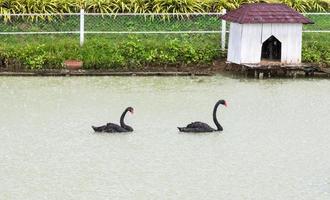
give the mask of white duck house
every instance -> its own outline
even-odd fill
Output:
[[[241,64],[259,64],[273,62],[283,64],[301,64],[302,34],[302,28],[303,24],[309,24],[313,22],[299,13],[284,4],[276,4],[258,3],[256,4],[244,4],[239,8],[228,13],[221,17],[223,19],[230,22],[230,27],[228,49],[227,61],[232,63]]]

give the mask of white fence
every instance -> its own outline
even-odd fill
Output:
[[[0,15],[0,35],[25,35],[48,34],[79,34],[80,38],[80,45],[84,44],[86,34],[221,34],[221,49],[224,50],[226,45],[226,34],[228,31],[228,24],[223,20],[218,19],[226,12],[216,13],[110,13],[106,14],[94,13],[86,13],[82,9],[80,13],[69,13],[39,14],[14,14]],[[304,13],[304,15],[312,19],[316,24],[310,25],[305,26],[303,32],[308,33],[330,33],[330,13]]]

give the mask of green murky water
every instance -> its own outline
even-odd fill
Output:
[[[238,199],[269,200],[288,199],[293,200],[330,199],[330,191],[330,80],[295,80],[287,79],[257,80],[235,79],[221,76],[197,78],[183,77],[43,77],[0,77],[0,84],[0,142],[0,199],[149,199]],[[226,99],[229,106],[218,110],[219,120],[225,130],[221,133],[193,134],[181,134],[175,128],[196,120],[207,122],[214,127],[211,114],[214,103],[219,99]],[[135,114],[126,116],[126,122],[136,130],[131,134],[94,134],[90,126],[119,121],[120,114],[126,106],[134,106]]]

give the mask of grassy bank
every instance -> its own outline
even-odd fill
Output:
[[[63,61],[69,59],[75,59],[84,60],[84,69],[113,70],[142,70],[151,66],[156,67],[158,66],[160,70],[165,66],[176,66],[184,70],[185,66],[189,65],[209,65],[215,60],[226,57],[225,53],[220,51],[220,36],[217,34],[201,35],[190,35],[175,35],[170,36],[158,35],[114,35],[110,36],[88,35],[85,43],[83,47],[79,47],[79,39],[77,35],[73,35],[65,37],[59,36],[1,36],[0,55],[0,66],[18,70],[53,69],[58,69],[63,68]],[[326,33],[305,33],[303,37],[303,61],[330,66],[330,42]]]
[[[84,60],[84,69],[105,69],[110,70],[141,69],[147,66],[183,66],[189,64],[194,64],[199,65],[212,63],[210,62],[221,57],[221,53],[218,42],[213,41],[219,41],[219,35],[184,35],[176,36],[150,35],[146,36],[142,35],[101,36],[89,35],[86,40],[86,42],[82,48],[79,47],[77,36],[64,37],[56,36],[20,36],[22,37],[6,36],[1,38],[0,54],[0,58],[2,66],[15,66],[13,67],[20,70],[29,69],[44,69],[63,68],[63,60],[72,59]]]

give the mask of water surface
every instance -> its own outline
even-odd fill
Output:
[[[61,77],[0,77],[0,132],[0,199],[77,199],[81,200],[126,199],[233,199],[270,200],[274,199],[307,200],[330,199],[330,111],[330,81],[317,79],[282,79],[258,80],[234,79],[222,76],[193,78],[187,77]],[[220,107],[218,111],[219,120],[225,130],[221,133],[193,134],[179,133],[176,128],[196,120],[201,120],[214,126],[211,115],[214,103],[222,98],[228,101],[229,108]],[[135,114],[126,116],[126,122],[134,128],[135,132],[131,134],[94,134],[90,126],[103,124],[110,121],[117,123],[123,110],[126,106],[134,106]]]

